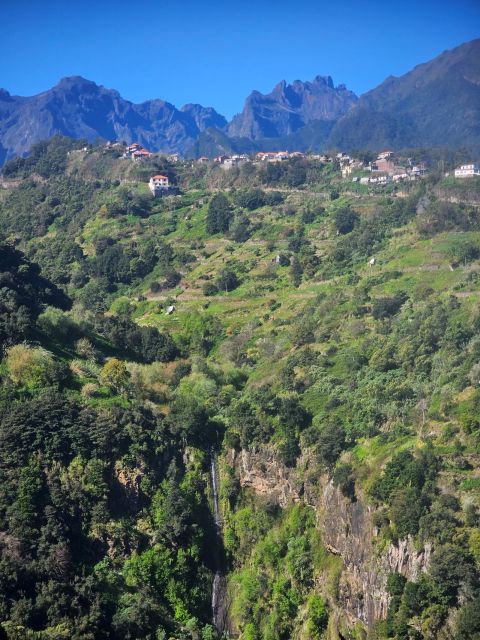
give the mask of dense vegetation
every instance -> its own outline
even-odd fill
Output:
[[[158,160],[138,165],[103,147],[80,150],[70,141],[59,138],[36,148],[30,159],[7,163],[5,176],[12,184],[0,194],[0,381],[0,637],[11,639],[216,638],[211,609],[213,574],[220,566],[227,576],[223,599],[229,602],[227,632],[244,640],[366,638],[366,619],[360,616],[353,627],[346,612],[352,598],[361,603],[368,594],[348,594],[349,569],[327,541],[322,525],[321,496],[326,486],[337,492],[345,510],[368,504],[375,536],[364,542],[377,559],[403,544],[432,551],[419,575],[393,570],[383,578],[389,611],[368,628],[371,639],[478,639],[480,588],[480,313],[480,215],[477,180],[466,185],[433,173],[419,183],[373,188],[341,180],[337,166],[305,160],[263,165],[249,163],[234,169]],[[161,167],[179,185],[180,195],[152,199],[144,180]],[[217,452],[223,529],[220,549],[212,516],[210,460]],[[245,482],[242,453],[255,454],[257,476],[273,483],[262,496]],[[290,494],[280,502],[275,488],[287,477]]]

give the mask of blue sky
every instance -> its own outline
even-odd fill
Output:
[[[0,44],[0,85],[16,95],[32,95],[53,86],[59,78],[70,75],[80,75],[118,91],[126,98],[136,102],[156,97],[165,99],[179,106],[190,101],[213,107],[228,117],[241,110],[245,97],[253,89],[267,92],[280,80],[311,79],[316,75],[331,75],[336,84],[343,83],[359,94],[377,85],[388,75],[399,75],[445,50],[480,36],[480,0],[421,0],[392,3],[387,0],[328,2],[303,0],[267,2],[263,0],[226,1],[100,0],[0,0],[0,23],[3,29]]]

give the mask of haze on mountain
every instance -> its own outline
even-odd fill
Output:
[[[343,85],[335,86],[331,77],[316,76],[312,82],[295,81],[291,85],[282,80],[268,95],[254,90],[246,99],[243,111],[235,116],[230,123],[212,108],[190,103],[179,109],[164,100],[156,99],[136,104],[122,98],[119,93],[78,76],[64,78],[52,89],[31,97],[11,96],[6,90],[0,90],[0,163],[16,155],[25,155],[33,143],[58,133],[76,138],[118,140],[141,143],[152,151],[175,152],[191,156],[208,155],[224,152],[250,152],[261,149],[313,150],[367,148],[372,150],[388,147],[395,149],[416,146],[461,146],[480,151],[480,38],[445,52],[427,63],[421,64],[401,77],[389,77],[381,85],[358,98]]]

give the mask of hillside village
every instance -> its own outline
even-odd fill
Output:
[[[322,165],[330,165],[338,170],[343,180],[364,185],[375,185],[380,186],[395,183],[418,180],[426,176],[428,172],[426,162],[414,163],[411,158],[401,158],[401,163],[398,162],[397,155],[392,151],[381,151],[374,159],[365,161],[343,152],[330,155],[325,154],[305,153],[298,151],[262,151],[251,154],[225,154],[213,157],[201,156],[196,159],[184,161],[201,165],[217,166],[226,171],[250,163],[254,165],[269,163],[279,163],[295,160],[299,161],[304,160]],[[182,160],[179,154],[164,154],[151,152],[139,143],[135,143],[125,146],[118,142],[105,144],[104,150],[117,151],[123,159],[130,159],[136,163],[157,158],[164,158],[168,163],[176,164]],[[171,193],[171,187],[166,176],[152,176],[149,183],[149,188],[154,196]],[[455,171],[455,177],[461,177],[471,175],[478,175],[478,167],[474,164],[463,166]]]
[[[480,592],[473,577],[479,560],[479,421],[480,179],[471,166],[466,177],[455,177],[455,169],[473,164],[465,154],[444,157],[433,150],[321,155],[266,151],[233,159],[233,154],[201,161],[153,153],[141,145],[97,144],[57,137],[4,166],[0,199],[2,282],[0,301],[9,322],[0,327],[5,346],[0,371],[6,420],[0,425],[0,448],[19,493],[0,496],[9,538],[0,539],[0,578],[12,586],[2,603],[8,640],[26,637],[62,638],[117,637],[151,639],[151,628],[174,640],[219,640],[224,635],[242,640],[336,638],[394,640],[407,625],[409,630],[449,627],[453,640],[463,640]],[[60,548],[50,541],[59,500],[66,501],[69,517]],[[212,474],[216,474],[222,532],[214,536]],[[30,487],[43,493],[38,517],[33,519]],[[49,571],[37,560],[46,548]],[[391,174],[389,182],[359,182]],[[15,536],[24,547],[21,554],[11,548]],[[219,581],[216,549],[223,554]],[[88,632],[75,635],[78,619]],[[73,587],[66,585],[65,574],[76,577]],[[410,178],[394,181],[397,170]],[[61,631],[44,636],[45,626]],[[61,592],[64,608],[55,607]],[[419,603],[410,595],[422,591]]]
[[[206,156],[201,156],[195,160],[198,164],[218,166],[225,170],[241,166],[247,163],[255,164],[284,162],[290,160],[306,160],[326,164],[332,164],[338,168],[344,180],[363,185],[386,185],[392,182],[399,183],[418,180],[426,176],[429,170],[425,162],[416,163],[410,158],[401,157],[401,163],[398,162],[398,154],[390,150],[386,150],[378,153],[375,159],[365,161],[343,152],[332,155],[308,153],[297,151],[261,151],[254,154],[225,154],[210,158]],[[134,143],[125,147],[118,143],[107,143],[106,149],[121,149],[123,158],[130,159],[137,162],[155,157],[164,157],[168,162],[177,163],[181,160],[180,154],[170,154],[152,153],[138,143]],[[461,178],[480,175],[479,166],[475,163],[460,165],[454,172],[455,177]],[[149,186],[153,195],[165,194],[169,192],[168,178],[166,182],[161,183],[156,180],[154,187],[152,182]]]

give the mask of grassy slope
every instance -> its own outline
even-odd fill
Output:
[[[399,228],[375,255],[375,265],[371,266],[365,261],[354,268],[357,280],[353,285],[347,275],[305,278],[297,289],[292,285],[289,267],[279,267],[273,263],[276,254],[287,249],[288,240],[298,225],[298,216],[285,213],[285,207],[263,207],[248,214],[255,231],[247,242],[236,243],[221,235],[210,237],[205,232],[206,204],[209,195],[207,189],[195,188],[183,194],[180,208],[163,212],[159,202],[147,219],[130,216],[108,219],[100,211],[86,223],[77,239],[86,254],[93,255],[95,240],[105,237],[142,242],[157,237],[194,255],[196,260],[182,268],[182,281],[176,289],[154,294],[150,290],[150,284],[159,278],[156,269],[135,285],[119,287],[118,298],[110,306],[113,313],[121,298],[128,298],[133,307],[133,316],[138,323],[169,330],[174,336],[180,334],[194,312],[218,319],[224,330],[223,344],[216,345],[209,357],[212,364],[228,367],[223,349],[232,337],[247,331],[246,349],[249,355],[247,387],[254,388],[271,381],[275,390],[281,391],[277,376],[289,357],[299,350],[292,344],[292,330],[305,309],[325,309],[311,349],[323,356],[329,353],[329,373],[342,380],[347,378],[349,364],[345,352],[360,347],[365,337],[381,339],[370,313],[359,319],[354,314],[357,296],[363,287],[368,288],[371,299],[404,291],[416,305],[432,294],[432,300],[446,300],[455,295],[460,305],[454,314],[460,319],[473,316],[480,294],[480,281],[473,276],[480,266],[477,260],[466,266],[451,267],[449,256],[453,248],[466,239],[480,244],[480,232],[445,232],[428,239],[420,237],[413,223]],[[288,191],[286,204],[297,210],[307,202],[319,201],[326,207],[325,215],[305,226],[305,235],[323,262],[336,241],[332,218],[338,207],[351,204],[362,217],[368,217],[385,199],[385,192],[365,189],[352,190],[337,182],[342,197],[328,201],[324,187]],[[445,462],[440,482],[460,498],[480,504],[478,493],[480,474],[478,463],[468,469],[456,467],[454,438],[447,433],[451,424],[438,410],[441,397],[433,396],[424,431],[431,435]],[[387,441],[378,436],[361,438],[343,458],[353,465],[358,483],[366,490],[371,487],[386,462],[399,450],[420,447],[424,434],[419,431]],[[229,264],[234,265],[241,278],[241,285],[233,291],[206,298],[202,290],[203,284]],[[312,545],[316,573],[327,572],[333,582],[338,563],[331,556],[323,557],[321,541],[314,539]],[[303,404],[314,414],[320,413],[328,398],[320,386],[313,383],[302,397]],[[260,559],[265,548],[252,544],[247,566],[266,564],[265,571],[272,577],[278,570],[278,558],[270,562]],[[290,514],[277,523],[264,544],[272,544],[288,535]],[[114,164],[97,173],[121,179],[131,178],[132,167]],[[474,388],[466,387],[451,400],[459,413],[468,405]],[[462,441],[463,454],[473,462],[479,457],[476,450],[465,437]],[[275,358],[266,355],[262,344],[271,339],[279,348]],[[311,523],[298,525],[298,535],[312,536]],[[86,168],[76,156],[77,171],[91,176],[92,168]],[[145,183],[131,183],[132,190],[146,192]],[[166,315],[165,307],[173,302],[176,308],[174,314]],[[233,582],[248,579],[241,571],[233,577]],[[114,198],[118,187],[112,186],[108,196]],[[462,189],[454,184],[456,199]],[[327,179],[325,188],[333,184]]]

